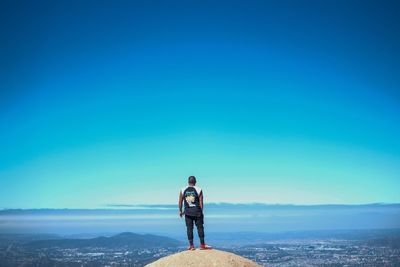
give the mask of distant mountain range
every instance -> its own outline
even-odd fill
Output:
[[[277,232],[292,231],[358,229],[400,229],[400,203],[377,203],[354,205],[335,204],[329,205],[301,205],[267,204],[258,203],[248,204],[216,203],[206,203],[204,212],[207,231],[218,232],[247,232],[256,230],[263,232]],[[118,233],[126,231],[176,237],[182,239],[185,232],[184,220],[179,218],[177,205],[165,204],[163,205],[126,205],[122,206],[116,205],[100,209],[10,209],[0,210],[0,233],[50,233],[59,234],[64,236],[76,234],[111,233]]]
[[[171,210],[175,212],[177,208],[177,204],[108,204],[103,208],[88,209],[82,208],[36,208],[28,209],[4,208],[0,209],[0,215],[14,215],[59,214],[110,214],[125,214],[130,213],[133,211],[137,213],[147,213],[151,212],[164,213],[169,213]],[[312,204],[308,205],[296,204],[278,204],[256,203],[205,203],[207,210],[215,210],[222,211],[232,210],[236,211],[241,210],[312,210],[330,209],[328,210],[342,209],[346,210],[375,208],[384,209],[400,209],[400,203],[379,203],[357,204]]]
[[[78,248],[97,247],[114,249],[117,248],[128,248],[135,249],[139,248],[176,247],[180,245],[179,241],[171,238],[162,236],[147,234],[138,234],[130,232],[125,232],[109,237],[100,236],[100,237],[85,239],[72,239],[66,238],[54,239],[36,240],[26,243],[24,246],[31,249],[36,249],[56,247],[63,248]]]

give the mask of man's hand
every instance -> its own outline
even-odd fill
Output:
[[[179,211],[179,215],[182,219],[183,213],[182,211]]]

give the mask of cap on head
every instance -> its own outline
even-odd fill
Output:
[[[196,183],[196,177],[194,176],[189,176],[188,181],[189,184],[191,184],[195,185]]]

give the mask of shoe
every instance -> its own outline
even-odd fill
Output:
[[[203,245],[200,245],[200,249],[203,250],[212,249],[212,247],[205,244],[201,244]]]
[[[195,249],[194,245],[190,245],[188,248],[188,250],[195,250]]]

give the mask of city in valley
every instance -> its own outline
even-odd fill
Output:
[[[274,234],[275,241],[269,233],[251,233],[231,234],[233,242],[229,242],[228,234],[214,234],[213,240],[216,248],[234,253],[252,260],[264,266],[400,266],[400,230],[365,230],[357,232],[356,236],[352,231],[338,231],[328,234],[324,232],[311,232]],[[128,232],[114,235],[85,238],[62,238],[53,235],[7,234],[0,235],[0,266],[139,266],[143,266],[160,258],[186,249],[185,243],[171,238],[154,235],[141,235]],[[139,242],[145,237],[148,242]],[[247,239],[240,239],[247,234]],[[307,233],[312,238],[306,238]]]

